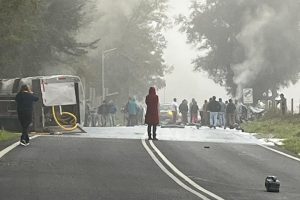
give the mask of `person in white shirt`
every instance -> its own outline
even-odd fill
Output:
[[[176,124],[177,119],[178,107],[177,100],[178,99],[174,98],[172,104],[172,111],[171,109],[173,118],[173,124]]]

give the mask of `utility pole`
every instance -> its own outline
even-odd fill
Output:
[[[117,50],[117,48],[113,48],[111,49],[110,49],[102,51],[102,71],[101,69],[102,73],[101,75],[102,87],[102,101],[105,100],[106,95],[106,91],[104,78],[105,76],[104,77],[105,65],[104,67],[105,63],[105,54],[109,53],[113,51]]]

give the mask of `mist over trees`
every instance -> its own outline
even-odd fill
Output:
[[[168,20],[165,14],[167,6],[167,0],[159,0],[153,1],[141,0],[38,0],[0,0],[0,19],[1,23],[0,32],[0,78],[7,78],[59,74],[72,74],[81,76],[85,81],[88,91],[90,86],[96,89],[96,93],[101,95],[101,52],[111,48],[117,48],[112,52],[105,55],[105,86],[112,92],[118,92],[118,98],[127,99],[129,95],[144,96],[150,86],[154,85],[158,88],[165,86],[164,76],[169,70],[162,57],[166,42],[162,32],[168,25]]]
[[[51,68],[58,65],[67,64],[68,59],[85,54],[89,44],[81,44],[75,39],[74,34],[82,25],[84,14],[83,12],[86,0],[33,0],[29,1],[15,0],[0,0],[0,19],[1,23],[0,32],[0,57],[1,77],[5,78],[16,77],[21,77],[39,75],[43,75],[46,68]]]
[[[278,89],[298,81],[298,75],[300,71],[300,62],[299,58],[300,48],[300,36],[299,31],[300,11],[299,13],[300,3],[296,0],[288,0],[284,1],[278,0],[207,0],[206,2],[200,1],[193,1],[190,10],[190,16],[180,16],[179,21],[182,26],[182,31],[186,33],[188,38],[188,42],[196,46],[199,52],[199,56],[193,60],[195,71],[206,71],[211,79],[222,86],[225,86],[229,94],[235,97],[240,97],[242,88],[253,88],[255,100],[264,98],[263,95],[268,93],[268,91],[272,91],[273,98],[277,96]]]
[[[98,5],[99,19],[95,21],[95,25],[83,32],[83,39],[87,33],[95,39],[100,35],[99,50],[90,53],[89,58],[89,67],[92,68],[89,72],[97,72],[101,67],[101,54],[104,50],[117,49],[105,55],[104,69],[105,75],[105,87],[107,87],[110,93],[118,92],[122,100],[127,102],[128,96],[134,96],[138,98],[143,98],[148,91],[150,85],[159,88],[165,87],[164,75],[170,70],[163,59],[163,51],[166,46],[166,41],[162,33],[169,25],[167,15],[166,17],[167,0],[154,1],[142,0],[120,0],[112,1],[106,0]],[[99,80],[96,80],[91,87],[96,87],[100,85]]]

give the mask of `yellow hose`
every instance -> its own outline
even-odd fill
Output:
[[[77,117],[73,114],[69,112],[63,112],[62,111],[61,116],[65,115],[69,115],[70,116],[74,119],[75,123],[75,125],[73,127],[69,128],[68,128],[64,126],[58,121],[55,111],[55,107],[53,105],[52,108],[52,112],[54,119],[59,126],[63,129],[69,131],[75,130],[78,126],[78,123],[76,123],[77,121]]]

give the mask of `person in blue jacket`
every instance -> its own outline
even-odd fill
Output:
[[[135,98],[129,98],[129,101],[127,107],[129,118],[128,122],[128,126],[132,126],[137,125],[137,120],[138,106],[136,102]]]

